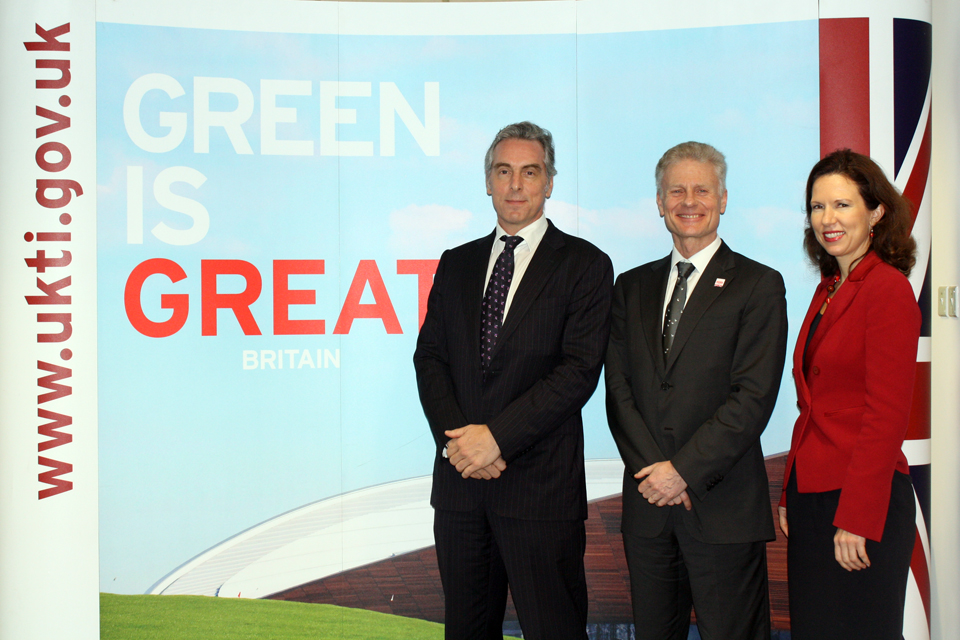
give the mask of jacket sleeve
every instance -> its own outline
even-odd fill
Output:
[[[703,423],[672,459],[673,465],[695,495],[703,501],[708,493],[759,439],[774,409],[781,381],[786,352],[787,328],[785,289],[781,275],[776,270],[768,270],[759,278],[750,293],[742,312],[731,369],[731,390],[726,400],[707,421]]]
[[[631,322],[639,322],[639,318],[628,318],[624,279],[621,275],[617,280],[613,296],[610,339],[605,362],[606,409],[609,427],[629,473],[633,475],[646,466],[666,459],[649,430],[635,403],[631,381],[632,376],[628,356],[630,346],[627,341],[628,333],[627,329]]]
[[[572,283],[560,343],[559,362],[552,370],[514,400],[488,425],[501,451],[502,456],[508,463],[527,450],[580,410],[594,392],[599,378],[608,342],[613,271],[609,256],[595,250],[576,280]]]
[[[833,524],[849,532],[877,541],[881,540],[890,499],[892,477],[907,429],[912,401],[921,315],[908,280],[894,273],[894,278],[876,279],[870,288],[859,294],[866,298],[866,349],[864,362],[865,404],[859,432],[842,482],[839,503]]]
[[[428,299],[427,311],[418,337],[414,360],[420,401],[438,449],[442,449],[449,439],[443,432],[465,426],[467,422],[457,401],[450,370],[449,343],[446,333],[444,292],[447,287],[448,252],[444,252],[440,259]]]

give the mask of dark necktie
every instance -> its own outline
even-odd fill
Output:
[[[671,347],[673,343],[679,321],[686,301],[687,279],[694,269],[694,265],[689,262],[682,261],[677,263],[678,276],[671,299],[667,307],[664,320],[662,341],[664,362],[666,362]]]
[[[481,333],[481,357],[483,369],[489,367],[492,356],[492,352],[497,340],[502,323],[507,295],[509,291],[514,271],[514,250],[523,241],[523,237],[503,235],[500,239],[506,244],[496,261],[482,302]]]

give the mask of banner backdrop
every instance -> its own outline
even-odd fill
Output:
[[[814,0],[777,7],[754,1],[728,5],[686,0],[682,10],[615,1],[401,5],[321,2],[150,2],[131,0],[41,4],[25,14],[2,0],[3,55],[2,166],[2,423],[0,447],[0,637],[49,638],[54,631],[24,631],[52,575],[68,595],[69,638],[96,638],[97,533],[99,529],[99,591],[259,597],[430,545],[428,493],[434,446],[418,402],[411,357],[437,260],[443,250],[488,233],[496,220],[483,185],[483,154],[499,127],[531,119],[554,132],[558,173],[546,213],[559,228],[590,240],[612,256],[617,273],[667,254],[671,240],[656,212],[653,168],[664,150],[686,139],[708,141],[727,155],[729,202],[719,233],[732,248],[779,270],[785,276],[792,344],[817,278],[801,254],[803,181],[821,152],[820,23]],[[584,410],[585,442],[591,500],[619,493],[619,455],[606,427],[601,391]],[[796,412],[789,369],[762,445],[767,455],[786,452]],[[58,77],[72,84],[51,92],[42,81]]]

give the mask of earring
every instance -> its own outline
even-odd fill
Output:
[[[870,231],[869,235],[871,239],[872,237],[873,239],[874,235],[873,227],[870,227]]]

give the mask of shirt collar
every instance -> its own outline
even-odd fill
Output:
[[[536,250],[548,227],[547,219],[545,215],[541,215],[537,220],[522,229],[516,234],[524,239],[517,247],[517,249],[526,248],[532,252]],[[500,238],[504,235],[510,235],[502,228],[498,222],[496,226],[493,250],[497,253],[503,250],[504,243]]]
[[[713,242],[689,258],[684,258],[674,245],[671,254],[671,263],[670,268],[672,273],[677,263],[683,261],[691,262],[694,266],[698,274],[702,274],[712,258],[720,247],[722,241],[718,235]]]

